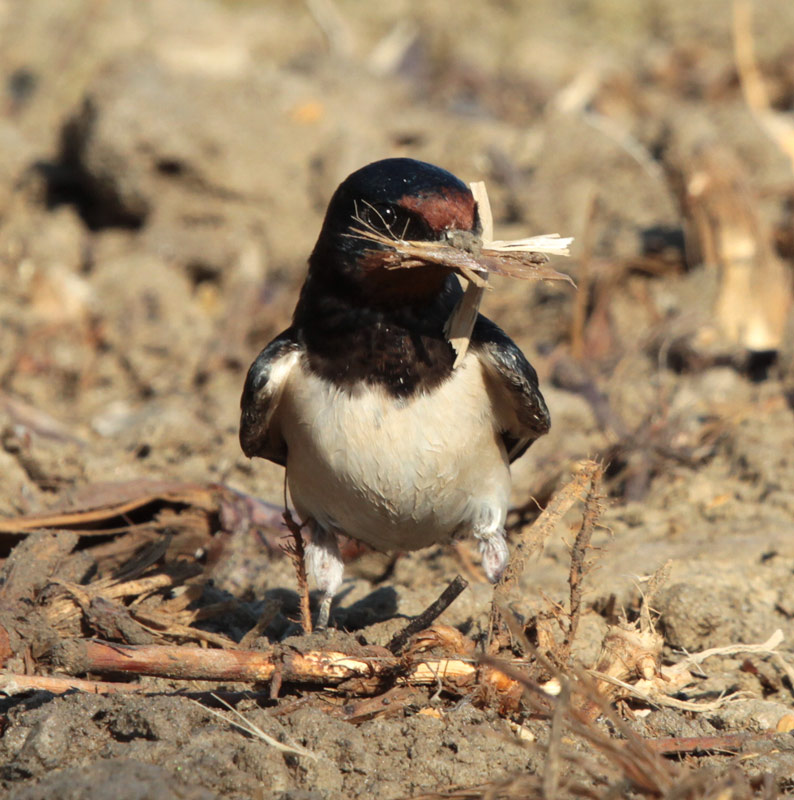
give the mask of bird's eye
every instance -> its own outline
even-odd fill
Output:
[[[390,205],[383,204],[373,205],[368,204],[363,210],[359,212],[362,218],[369,226],[382,233],[396,233],[393,228],[398,218],[396,210]]]
[[[393,239],[422,240],[429,240],[437,237],[420,215],[398,205],[383,203],[367,203],[363,205],[359,203],[356,208],[357,220],[371,230]]]

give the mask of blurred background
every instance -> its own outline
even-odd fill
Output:
[[[644,498],[659,472],[698,466],[715,457],[737,418],[764,416],[774,431],[792,420],[784,399],[792,345],[785,335],[791,288],[794,126],[794,6],[787,0],[626,3],[614,0],[370,4],[340,0],[293,2],[238,0],[0,0],[2,99],[0,179],[0,476],[0,512],[32,511],[81,482],[147,475],[223,481],[277,499],[280,473],[244,460],[236,443],[238,397],[247,366],[261,347],[287,324],[327,200],[347,173],[377,158],[403,154],[439,164],[466,180],[487,180],[500,238],[554,232],[578,237],[568,268],[580,288],[497,281],[484,309],[515,337],[539,369],[552,409],[555,430],[516,468],[518,497],[544,498],[570,460],[597,453],[610,459],[611,493],[627,501]],[[779,433],[764,446],[780,451]]]
[[[498,239],[550,233],[576,237],[571,259],[554,263],[579,285],[494,280],[483,309],[517,341],[537,368],[552,416],[553,430],[515,464],[511,536],[523,530],[584,457],[602,459],[609,500],[593,542],[605,555],[589,578],[576,658],[594,664],[604,632],[622,605],[637,612],[640,578],[672,559],[667,582],[653,602],[669,652],[764,640],[777,628],[794,637],[794,337],[791,320],[794,186],[794,4],[789,0],[531,0],[369,3],[343,0],[0,0],[0,517],[28,514],[102,495],[96,484],[120,481],[128,499],[141,489],[138,480],[182,482],[166,511],[145,497],[106,514],[134,545],[178,529],[174,505],[184,519],[199,506],[202,535],[236,528],[239,494],[220,511],[204,501],[216,482],[245,494],[242,516],[263,510],[250,496],[281,504],[283,470],[242,456],[237,440],[240,395],[246,370],[260,349],[288,324],[327,202],[345,175],[372,160],[401,154],[439,164],[465,181],[487,181]],[[444,619],[467,630],[486,629],[491,589],[478,571],[476,550],[465,542],[373,564],[365,558],[350,566],[336,619],[351,629],[423,610],[458,570],[471,584]],[[291,564],[278,556],[278,508],[270,508],[268,537],[226,537],[227,563],[197,570],[220,599],[245,598],[250,618],[236,633],[228,610],[219,630],[239,638],[273,593],[292,598],[280,620],[279,636],[297,613]],[[571,531],[582,517],[577,509],[524,571],[520,613],[526,618],[567,596]],[[648,735],[769,728],[786,709],[732,704],[691,730],[684,713],[650,716]],[[713,698],[738,688],[791,705],[790,680],[727,658],[724,678],[707,684]],[[389,796],[407,794],[424,753],[429,728],[416,725],[419,745],[395,761],[407,777]],[[488,755],[455,781],[473,783],[493,777]],[[141,523],[143,505],[158,518],[154,534]],[[194,762],[212,764],[213,738]],[[461,728],[459,770],[472,731]],[[87,745],[75,734],[77,763],[83,763]],[[339,775],[355,780],[344,750]],[[42,760],[30,776],[64,762]],[[188,539],[190,558],[207,555]],[[421,785],[446,785],[438,775]]]
[[[621,505],[718,507],[756,517],[772,508],[794,512],[794,428],[791,424],[791,334],[787,336],[794,248],[794,6],[788,0],[625,3],[617,0],[368,4],[341,0],[308,0],[304,3],[203,0],[0,0],[2,91],[0,183],[0,477],[0,511],[7,514],[40,510],[85,483],[146,477],[220,481],[277,503],[282,471],[242,457],[236,439],[239,395],[246,368],[263,344],[287,325],[328,198],[347,173],[378,157],[407,155],[439,164],[464,179],[487,181],[499,238],[555,232],[576,237],[573,258],[563,264],[580,286],[495,281],[484,308],[520,343],[538,369],[553,415],[553,431],[515,466],[516,505],[546,500],[575,460],[592,455],[608,460],[608,489]]]

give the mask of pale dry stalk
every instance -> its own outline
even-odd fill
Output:
[[[752,190],[749,177],[738,159],[723,146],[714,143],[701,145],[693,156],[686,184],[688,206],[700,243],[704,261],[719,268],[719,289],[714,312],[717,324],[729,341],[751,352],[776,351],[781,346],[792,301],[791,279],[785,266],[772,247],[772,235],[758,213],[758,201]]]
[[[735,59],[741,85],[746,102],[755,116],[760,126],[766,133],[788,157],[794,169],[794,115],[774,110],[756,59],[752,26],[752,0],[734,0],[733,11],[733,30]]]

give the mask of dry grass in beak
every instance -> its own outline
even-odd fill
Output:
[[[454,309],[445,327],[446,336],[453,345],[457,354],[455,366],[459,364],[465,355],[489,274],[493,274],[524,280],[563,280],[575,285],[571,277],[548,266],[549,255],[567,256],[572,239],[552,234],[513,240],[493,240],[492,216],[487,191],[483,182],[470,184],[477,206],[483,230],[481,236],[462,231],[450,231],[444,241],[421,241],[405,240],[389,229],[389,234],[382,233],[359,216],[355,217],[360,227],[353,229],[351,235],[385,246],[386,250],[373,252],[371,256],[378,256],[386,269],[408,269],[432,265],[444,266],[469,282],[465,293]]]

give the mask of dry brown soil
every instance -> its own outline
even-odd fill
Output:
[[[277,504],[281,497],[281,469],[244,458],[237,443],[238,402],[246,368],[261,347],[287,324],[328,197],[348,172],[376,158],[404,154],[442,165],[465,180],[487,180],[500,237],[557,231],[578,237],[569,268],[585,297],[563,284],[534,285],[495,280],[484,310],[515,338],[538,369],[554,429],[514,466],[514,502],[547,501],[582,457],[605,458],[608,504],[595,538],[599,565],[587,578],[586,607],[573,653],[582,664],[593,664],[610,608],[637,612],[641,580],[669,560],[672,570],[654,605],[668,660],[710,647],[763,641],[782,628],[784,657],[794,664],[794,437],[791,335],[776,355],[745,353],[722,336],[711,315],[720,274],[699,252],[683,197],[697,147],[724,146],[737,158],[752,190],[753,202],[790,274],[794,245],[792,163],[747,109],[735,68],[728,0],[631,3],[618,0],[393,3],[177,0],[0,0],[0,514],[9,517],[44,510],[96,482],[151,479],[222,483]],[[169,682],[151,680],[152,696],[23,693],[0,702],[0,793],[10,798],[400,798],[543,772],[542,748],[522,739],[496,711],[443,697],[385,716],[353,724],[289,693],[274,705],[262,695],[238,698],[237,708],[272,736],[316,751],[317,761],[282,753],[211,716]],[[442,618],[477,639],[486,626],[491,592],[462,546],[400,555],[389,570],[373,555],[351,564],[334,618],[363,641],[383,643],[462,571],[471,585]],[[705,712],[653,708],[630,723],[645,737],[771,732],[794,704],[792,678],[764,656],[710,659],[700,683],[681,699],[704,701],[741,690],[740,699]],[[239,640],[271,595],[295,599],[290,563],[251,540],[228,548],[213,577],[216,593],[240,600],[251,617],[218,622],[214,629]],[[755,45],[774,109],[794,109],[794,3],[768,0],[756,9]],[[517,613],[526,618],[567,597],[568,541],[582,510],[573,510],[525,572]],[[734,752],[681,756],[681,768],[773,775],[768,786],[794,792],[794,742],[790,734]],[[523,720],[541,745],[549,737],[547,722]],[[272,637],[296,632],[283,615]]]

